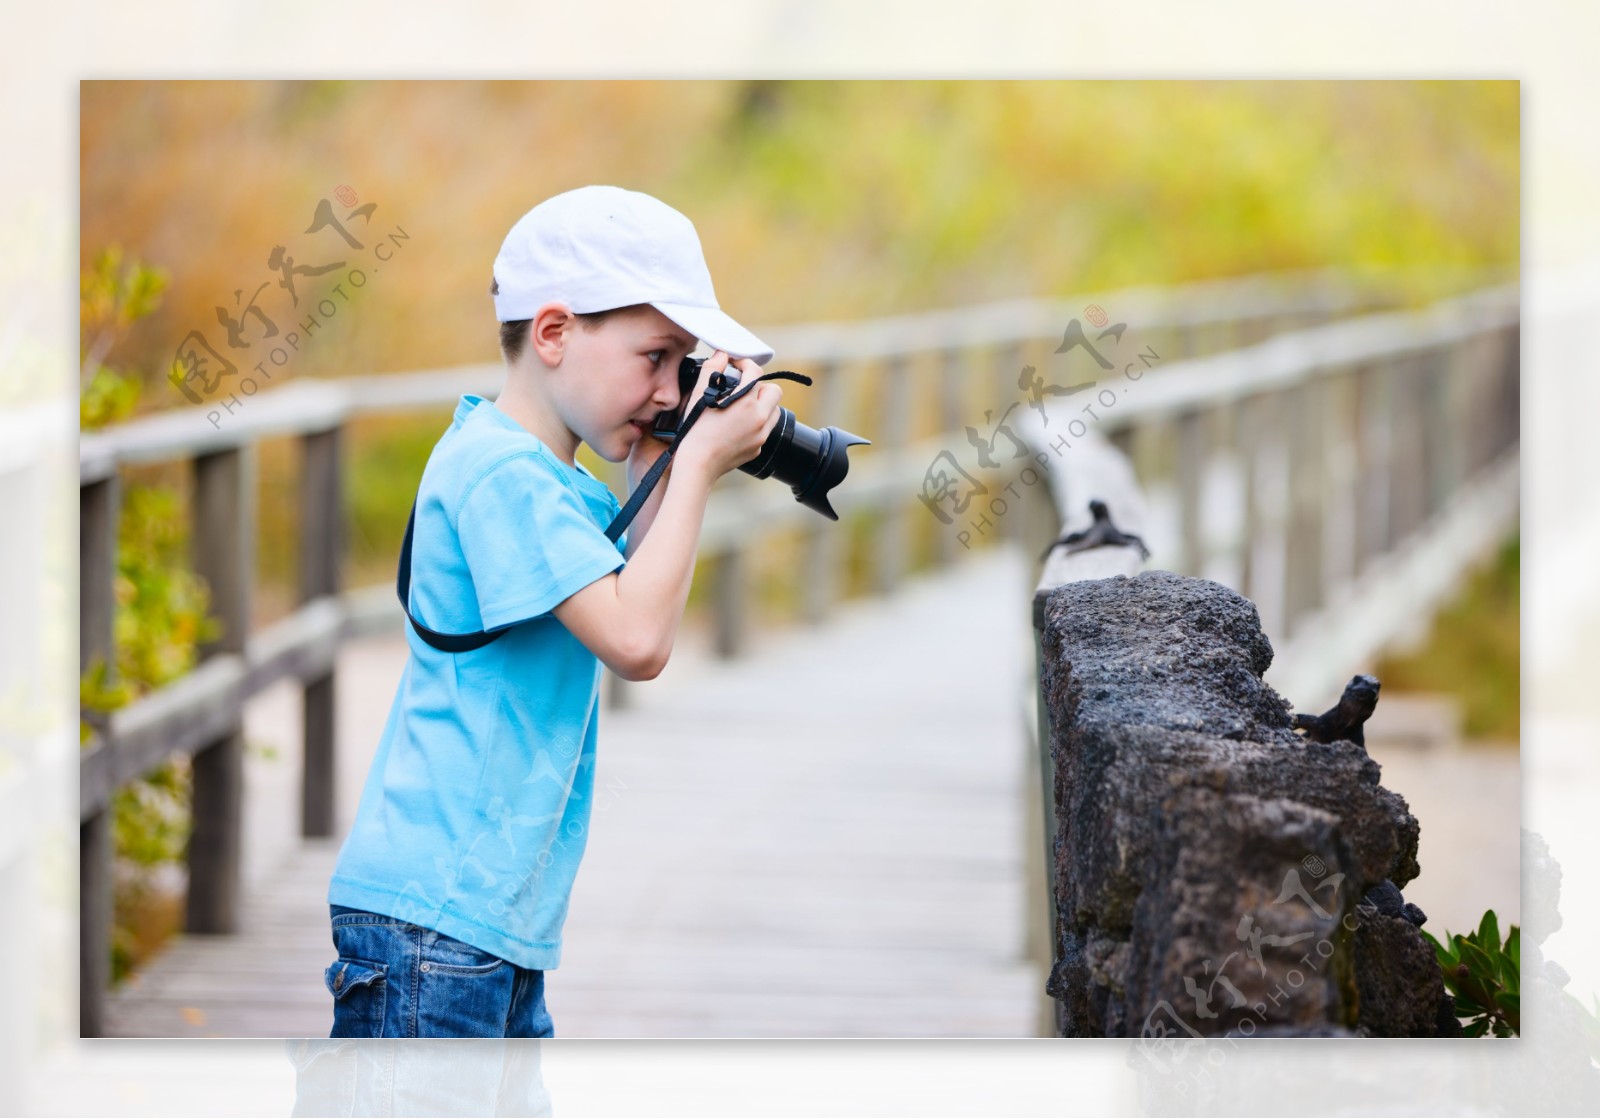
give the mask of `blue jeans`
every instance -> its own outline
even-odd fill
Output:
[[[521,968],[488,952],[438,932],[385,915],[338,905],[330,905],[331,934],[339,958],[325,970],[325,984],[334,1001],[333,1038],[547,1038],[555,1036],[544,998],[544,971]]]

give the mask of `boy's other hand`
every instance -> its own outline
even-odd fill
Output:
[[[628,490],[632,491],[659,457],[669,449],[671,445],[646,433],[633,447],[627,460]],[[678,407],[681,415],[686,415],[705,392],[711,374],[727,367],[728,355],[721,351],[717,351],[702,363],[697,383],[689,396],[681,399]],[[672,477],[673,469],[682,458],[681,450],[667,466],[663,482]],[[696,423],[696,429],[704,422],[703,418]]]
[[[684,439],[682,448],[675,453],[673,465],[699,470],[711,481],[755,458],[778,421],[782,389],[772,381],[757,386],[726,409],[707,408]],[[711,373],[728,368],[730,358],[726,352],[718,350],[701,367],[700,378],[689,401],[691,408],[705,392]],[[742,358],[732,362],[741,375],[741,386],[763,372],[754,359]]]

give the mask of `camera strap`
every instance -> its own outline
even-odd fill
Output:
[[[812,384],[812,378],[789,371],[774,371],[754,378],[726,396],[718,396],[723,386],[714,373],[712,382],[679,426],[673,443],[657,459],[631,495],[628,502],[606,529],[607,538],[614,544],[636,515],[663,474],[683,437],[707,407],[726,408],[765,380],[785,379],[808,385]],[[397,594],[408,621],[421,639],[434,648],[451,653],[472,651],[493,642],[520,622],[490,631],[456,634],[435,631],[421,624],[409,611],[409,594],[411,579],[411,561],[416,503],[414,499],[401,547],[397,576]]]

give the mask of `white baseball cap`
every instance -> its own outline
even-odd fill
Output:
[[[553,196],[528,211],[510,230],[495,260],[492,273],[499,289],[493,298],[499,322],[529,319],[547,301],[558,300],[580,314],[646,303],[711,347],[764,364],[772,359],[774,350],[720,309],[696,230],[686,216],[650,195],[607,185],[589,185]]]

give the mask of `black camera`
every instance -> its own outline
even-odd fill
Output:
[[[833,520],[839,519],[828,500],[828,494],[848,473],[847,449],[851,445],[870,445],[870,441],[832,426],[819,431],[799,422],[791,410],[779,407],[780,418],[755,458],[739,466],[741,471],[759,478],[774,476],[791,487],[797,501]],[[687,411],[694,405],[703,359],[687,357],[681,360],[678,373],[681,402],[677,409],[657,412],[651,433],[654,438],[669,443],[674,442]],[[734,395],[739,386],[739,371],[731,367],[712,376],[710,386],[716,396],[709,402],[712,407]],[[789,378],[809,384],[810,380],[790,373]]]

